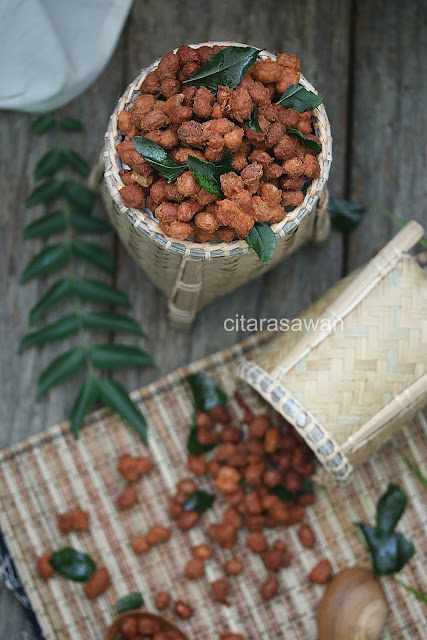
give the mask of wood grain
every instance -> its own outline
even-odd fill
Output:
[[[352,235],[349,242],[348,265],[349,271],[372,257],[397,231],[396,225],[383,214],[379,205],[387,208],[405,220],[416,219],[427,229],[426,190],[426,113],[427,87],[425,69],[425,36],[423,32],[427,17],[427,5],[421,0],[412,0],[406,3],[390,2],[384,3],[380,12],[376,3],[364,0],[358,2],[355,17],[355,53],[353,97],[353,114],[349,193],[353,200],[366,203],[369,209],[362,224]]]
[[[412,216],[427,225],[427,214],[422,208],[424,189],[423,181],[426,91],[422,65],[426,56],[421,31],[425,22],[425,3],[419,0],[403,3],[391,0],[380,8],[367,0],[336,0],[291,2],[239,0],[233,2],[209,0],[150,0],[136,2],[111,62],[92,88],[66,108],[66,113],[81,118],[86,124],[85,134],[75,136],[74,145],[94,164],[103,142],[103,133],[116,99],[139,70],[174,46],[211,39],[237,40],[273,50],[293,52],[300,57],[303,72],[324,98],[334,135],[334,156],[329,189],[334,196],[348,195],[359,201],[377,200],[406,219]],[[157,370],[123,372],[118,377],[130,388],[138,387],[187,362],[228,346],[248,335],[238,331],[224,331],[224,319],[238,315],[257,318],[292,317],[338,280],[343,271],[367,260],[393,234],[394,227],[372,207],[362,226],[346,241],[335,232],[324,248],[306,247],[270,273],[201,311],[190,334],[172,331],[168,326],[166,302],[132,261],[117,240],[105,239],[116,255],[116,283],[132,297],[134,314],[147,331],[146,347],[157,361]],[[75,381],[55,389],[41,405],[34,402],[37,374],[59,351],[59,345],[17,356],[18,343],[27,330],[27,314],[46,287],[42,282],[20,287],[18,282],[21,269],[41,247],[41,242],[22,242],[21,229],[38,211],[27,212],[22,203],[31,186],[32,167],[51,142],[49,137],[36,138],[30,134],[31,116],[4,113],[0,114],[0,191],[3,197],[0,212],[0,312],[1,360],[0,446],[10,445],[68,416],[76,388]],[[29,630],[20,606],[3,586],[0,590],[0,638],[9,637],[11,628],[18,634]]]

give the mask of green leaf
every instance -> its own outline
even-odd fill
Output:
[[[290,84],[280,98],[277,103],[289,108],[296,110],[301,113],[306,111],[315,109],[317,107],[323,102],[323,98],[322,98],[313,92],[306,89],[300,85],[296,84]]]
[[[252,112],[250,120],[244,120],[243,123],[245,125],[250,129],[256,132],[262,133],[262,130],[259,124],[258,117],[258,106],[256,103],[255,106]]]
[[[84,177],[88,177],[90,173],[90,167],[86,160],[79,154],[72,149],[64,149],[62,152],[64,162],[75,171]]]
[[[54,180],[50,179],[37,186],[29,195],[26,200],[26,207],[30,208],[44,202],[48,202],[55,199],[62,194],[64,187],[63,181]]]
[[[189,79],[183,82],[199,87],[204,85],[216,96],[217,90],[219,85],[226,86],[235,89],[242,80],[246,73],[254,64],[258,56],[260,49],[252,47],[248,47],[228,46],[211,56],[205,64],[192,75]]]
[[[66,547],[53,553],[48,561],[60,575],[67,579],[77,582],[87,582],[96,569],[96,563],[88,554],[78,551],[70,547]]]
[[[389,533],[380,531],[375,527],[362,523],[358,523],[363,535],[372,558],[374,573],[378,576],[392,574],[401,570],[403,567],[415,553],[415,548],[413,544],[405,538],[402,534],[393,532]]]
[[[47,312],[58,304],[67,297],[73,294],[74,288],[72,280],[63,277],[51,285],[43,296],[35,306],[31,310],[29,316],[31,325],[44,316]]]
[[[376,202],[375,204],[380,208],[383,213],[398,225],[398,226],[403,227],[407,224],[407,221],[406,221],[401,218],[397,216],[391,211],[386,208],[382,205],[380,203]],[[427,248],[427,238],[425,237],[424,237],[417,241],[420,245]]]
[[[112,257],[106,249],[94,243],[78,240],[74,240],[71,246],[74,254],[79,257],[95,265],[110,274],[114,273],[114,263]]]
[[[55,120],[53,116],[49,115],[41,115],[33,122],[31,127],[33,133],[39,135],[43,134],[52,128],[55,124]]]
[[[89,371],[77,395],[70,413],[71,430],[75,438],[78,439],[79,434],[84,418],[98,398],[98,380],[93,372]]]
[[[277,239],[271,227],[265,222],[261,223],[259,222],[255,222],[254,226],[246,237],[244,238],[249,247],[251,247],[255,251],[262,262],[267,265],[272,261],[277,244]]]
[[[84,328],[91,330],[101,330],[135,334],[141,336],[145,336],[138,323],[132,318],[126,315],[111,311],[101,311],[97,312],[89,312],[83,313],[81,317]]]
[[[217,497],[213,495],[201,490],[196,490],[191,494],[183,505],[183,509],[191,511],[195,511],[200,514],[204,513],[206,511],[211,508]]]
[[[334,198],[330,198],[328,204],[328,208],[332,226],[335,229],[342,232],[352,232],[360,223],[366,210],[364,205],[353,203],[343,199]]]
[[[82,213],[72,210],[70,213],[70,222],[72,227],[77,231],[83,233],[104,233],[111,232],[112,229],[109,223],[101,218],[92,216],[86,213]]]
[[[39,180],[45,177],[54,173],[58,170],[63,167],[64,163],[64,159],[63,152],[59,149],[53,149],[44,154],[37,164],[34,170],[34,179]]]
[[[38,379],[37,390],[37,401],[52,387],[66,380],[71,377],[81,369],[85,362],[86,357],[85,350],[81,347],[75,347],[54,359],[44,371],[40,375]]]
[[[19,354],[32,347],[62,339],[77,332],[79,327],[78,317],[74,313],[70,313],[62,318],[38,330],[28,334],[21,341],[19,349]]]
[[[54,233],[64,231],[66,227],[66,221],[64,211],[58,210],[51,213],[49,213],[37,219],[25,227],[23,233],[23,238],[26,239],[47,236]]]
[[[226,394],[217,384],[215,380],[199,372],[188,376],[187,376],[186,380],[190,386],[193,396],[195,404],[197,410],[205,412],[209,412],[214,407],[219,405],[224,406],[228,399]]]
[[[168,183],[169,183],[177,179],[180,174],[187,169],[187,166],[178,163],[169,158],[164,148],[157,144],[153,141],[143,136],[134,136],[132,139],[134,145],[136,149],[150,165],[158,171],[160,175],[168,179]]]
[[[144,603],[144,601],[141,593],[132,593],[126,596],[125,596],[118,601],[116,609],[118,614],[120,614],[132,610],[138,609],[142,607]]]
[[[82,123],[78,120],[74,118],[70,117],[64,117],[66,118],[62,118],[59,122],[59,125],[61,129],[69,131],[82,131],[84,127]]]
[[[68,180],[64,182],[64,192],[69,202],[79,209],[87,213],[91,211],[94,199],[94,195],[92,191],[85,186],[72,180]]]
[[[233,170],[233,160],[231,152],[227,152],[217,163],[214,163],[202,160],[193,156],[189,155],[187,161],[188,167],[193,173],[197,181],[208,191],[217,195],[223,195],[220,180],[220,176]]]
[[[197,429],[195,421],[195,418],[193,418],[193,422],[190,430],[187,442],[187,450],[190,455],[194,456],[198,456],[203,455],[209,452],[215,448],[216,444],[203,444],[198,441],[197,436]]]
[[[49,274],[66,264],[69,257],[69,249],[67,245],[63,243],[48,246],[40,252],[28,263],[23,272],[20,279],[20,283],[23,284],[34,278],[44,276]]]
[[[322,148],[316,141],[309,138],[299,130],[295,128],[287,129],[287,134],[301,138],[306,146],[313,150],[317,153],[321,152]]]
[[[148,430],[146,421],[136,404],[133,403],[124,387],[118,382],[113,380],[101,379],[98,384],[100,395],[102,400],[112,411],[116,413],[134,429],[140,437],[143,442],[147,445],[148,435]]]
[[[407,465],[426,488],[427,488],[427,478],[421,471],[417,465],[413,462],[406,456],[396,447],[395,446],[396,451],[405,462]]]
[[[76,279],[74,285],[75,291],[79,298],[93,303],[104,304],[114,304],[126,307],[130,307],[130,302],[128,297],[125,293],[113,286],[99,280],[91,279]]]
[[[136,347],[118,344],[105,344],[103,345],[96,345],[90,348],[90,356],[94,365],[100,368],[107,369],[111,369],[131,367],[153,367],[155,366],[150,356],[143,350]]]
[[[271,492],[278,497],[281,501],[286,502],[295,502],[298,497],[308,494],[314,493],[314,488],[312,483],[305,478],[304,478],[300,489],[296,492],[292,492],[286,489],[285,485],[281,485],[272,489]]]
[[[419,591],[415,589],[403,582],[395,576],[394,575],[392,579],[406,590],[414,595],[418,599],[422,602],[426,604],[427,604],[427,596]]]
[[[383,533],[389,533],[393,531],[406,508],[407,498],[404,492],[396,485],[390,484],[386,492],[379,501],[377,507],[376,522],[377,530]]]

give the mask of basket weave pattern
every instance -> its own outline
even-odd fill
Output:
[[[128,87],[120,99],[111,117],[105,137],[105,147],[96,174],[100,176],[102,165],[105,169],[101,190],[104,202],[120,238],[132,256],[155,284],[169,299],[171,318],[176,324],[189,325],[198,309],[274,267],[283,259],[309,240],[320,242],[328,237],[330,226],[327,211],[327,184],[332,158],[332,140],[330,126],[325,109],[322,105],[314,111],[315,134],[322,140],[322,150],[318,157],[321,170],[320,177],[312,181],[308,189],[303,203],[287,214],[283,221],[272,226],[278,242],[274,258],[269,266],[262,264],[256,255],[242,239],[228,243],[201,243],[174,240],[164,235],[148,210],[127,208],[123,203],[119,191],[124,185],[119,172],[122,167],[116,148],[122,138],[118,124],[117,116],[123,109],[133,105],[134,100],[146,75],[158,66],[158,60],[142,71]],[[205,44],[232,45],[245,46],[232,42],[209,42],[190,46],[197,47]],[[312,85],[301,75],[300,84],[314,92]],[[262,52],[261,59],[276,58],[272,53]]]
[[[281,333],[255,363],[246,363],[240,370],[240,375],[259,391],[299,430],[328,470],[340,480],[348,480],[354,464],[358,464],[382,444],[427,401],[427,277],[415,260],[405,253],[422,235],[422,228],[416,223],[410,223],[361,271],[342,282],[304,314],[302,318],[318,320],[317,325],[298,338],[289,338],[287,333]]]

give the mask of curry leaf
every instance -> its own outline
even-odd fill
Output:
[[[41,115],[34,121],[31,128],[33,133],[39,135],[43,134],[54,127],[55,121],[54,117],[50,115]]]
[[[73,312],[52,323],[38,330],[28,334],[23,338],[20,344],[19,351],[21,353],[25,350],[30,348],[36,346],[62,339],[77,332],[79,327],[78,317]]]
[[[316,141],[311,139],[296,128],[291,128],[287,130],[287,134],[301,138],[304,142],[305,145],[317,153],[321,152],[322,148]]]
[[[233,170],[233,160],[231,152],[227,152],[218,162],[214,163],[202,160],[196,157],[189,155],[187,160],[188,166],[201,186],[211,193],[218,195],[223,195],[222,192],[220,180],[220,176]]]
[[[198,441],[197,436],[197,429],[195,419],[193,419],[188,438],[187,443],[187,450],[190,455],[194,456],[198,456],[203,455],[215,448],[216,444],[203,444]]]
[[[243,123],[245,125],[250,129],[256,132],[261,133],[262,133],[262,130],[259,124],[258,117],[258,106],[256,103],[255,106],[252,112],[250,120],[244,120]]]
[[[68,179],[64,184],[64,191],[65,195],[71,204],[72,204],[77,208],[87,213],[91,211],[94,199],[94,194],[86,186]]]
[[[258,56],[260,49],[252,47],[248,47],[228,46],[212,55],[205,64],[192,75],[189,79],[183,82],[199,87],[204,85],[216,96],[218,86],[221,85],[236,89],[248,70],[252,67]]]
[[[79,240],[74,240],[71,247],[74,254],[91,263],[110,274],[114,273],[114,262],[109,252],[103,247],[97,244]]]
[[[96,569],[96,563],[88,554],[78,551],[70,547],[66,547],[53,553],[49,558],[49,562],[58,573],[67,579],[77,582],[87,582]]]
[[[300,488],[298,491],[294,492],[289,491],[284,485],[280,485],[272,489],[272,493],[278,497],[281,501],[286,502],[293,502],[299,497],[308,494],[314,493],[314,489],[313,484],[309,482],[306,478],[304,478]]]
[[[47,236],[51,234],[65,230],[66,226],[65,214],[60,209],[51,213],[49,213],[39,218],[25,227],[23,233],[24,239]]]
[[[141,336],[145,335],[141,329],[139,323],[132,318],[126,315],[111,311],[100,311],[96,312],[86,312],[81,315],[82,324],[85,329],[94,330],[102,330],[133,334]]]
[[[255,222],[254,226],[246,237],[244,238],[249,247],[251,247],[255,251],[262,262],[267,265],[272,261],[277,244],[277,239],[271,227],[266,223]]]
[[[196,490],[191,494],[183,505],[183,509],[190,511],[195,511],[200,514],[201,514],[210,509],[215,501],[216,497],[213,495],[201,490]]]
[[[176,179],[187,167],[172,160],[167,154],[163,147],[157,144],[153,141],[143,136],[136,136],[131,139],[136,149],[150,165],[158,171],[160,175],[168,179],[168,183],[169,183]]]
[[[42,318],[46,313],[60,302],[73,294],[74,290],[73,281],[67,278],[61,278],[50,286],[46,292],[36,305],[30,310],[30,324],[34,324],[38,320]]]
[[[42,157],[38,162],[34,170],[34,176],[35,180],[39,180],[45,177],[54,173],[61,168],[64,164],[64,156],[62,150],[58,149],[54,149],[45,153]]]
[[[147,445],[148,436],[147,424],[145,418],[137,406],[132,401],[123,385],[113,380],[101,379],[98,383],[99,392],[102,400],[112,411],[116,413],[134,429],[138,434],[143,442]]]
[[[95,374],[91,371],[89,371],[77,395],[70,413],[71,430],[75,438],[77,439],[85,416],[96,401],[98,396],[98,380]]]
[[[186,379],[191,389],[193,396],[195,405],[197,410],[205,412],[209,412],[214,407],[219,405],[224,406],[227,401],[227,395],[217,384],[214,379],[199,372],[198,373],[190,374]]]
[[[358,523],[363,535],[372,558],[374,573],[378,576],[392,574],[400,571],[403,567],[415,553],[415,546],[401,534],[396,532],[386,533],[381,532],[375,527],[362,523]]]
[[[407,500],[405,493],[396,485],[390,484],[386,492],[379,501],[377,506],[376,525],[378,530],[384,533],[390,533],[395,528],[405,509]]]
[[[86,279],[76,279],[74,282],[74,288],[77,295],[82,299],[93,303],[104,304],[116,304],[121,306],[130,307],[130,302],[128,297],[124,292],[109,284],[99,280],[84,278]]]
[[[60,118],[59,124],[60,128],[69,131],[82,131],[84,127],[82,123],[78,120],[74,118],[70,117]]]
[[[306,89],[300,85],[296,84],[290,84],[280,98],[277,103],[289,108],[295,109],[299,112],[303,112],[314,109],[320,105],[323,101],[323,99],[313,92]]]
[[[76,231],[84,233],[105,233],[111,231],[111,227],[108,222],[98,217],[92,216],[86,213],[82,213],[72,210],[70,213],[70,224]]]
[[[26,200],[26,206],[30,208],[44,202],[48,202],[55,199],[62,194],[64,186],[62,181],[55,180],[49,179],[44,182],[35,188],[29,195]]]
[[[65,149],[60,153],[62,153],[63,161],[64,162],[75,171],[84,177],[88,177],[90,172],[90,167],[86,160],[72,149]]]
[[[331,221],[332,227],[337,230],[343,232],[352,232],[360,223],[366,210],[365,206],[361,204],[353,203],[343,199],[334,198],[330,198],[328,202],[328,209]]]
[[[126,596],[125,596],[118,601],[116,609],[118,614],[120,614],[132,610],[138,609],[143,606],[144,602],[143,598],[141,593],[132,593]]]
[[[155,366],[150,356],[143,350],[136,347],[118,344],[104,344],[92,346],[89,350],[90,356],[92,361],[95,366],[105,369],[110,369],[123,368],[132,366],[137,367],[153,367]]]
[[[390,574],[400,571],[406,563],[415,553],[415,546],[401,534],[393,531],[402,515],[406,505],[406,495],[398,486],[390,484],[386,492],[380,499],[377,506],[376,521],[376,526],[362,523],[357,523],[364,537],[368,549],[371,555],[375,574],[379,576]]]
[[[69,256],[69,249],[67,245],[63,243],[48,246],[36,255],[25,268],[21,275],[20,282],[22,285],[34,278],[47,275],[66,264]]]
[[[52,387],[62,382],[71,377],[81,369],[85,362],[85,350],[81,347],[76,347],[54,359],[44,371],[39,376],[37,387],[37,401]]]

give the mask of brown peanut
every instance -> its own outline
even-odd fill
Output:
[[[110,575],[106,567],[101,567],[94,572],[89,579],[84,585],[84,593],[88,599],[94,599],[103,593],[108,587],[110,583]]]

